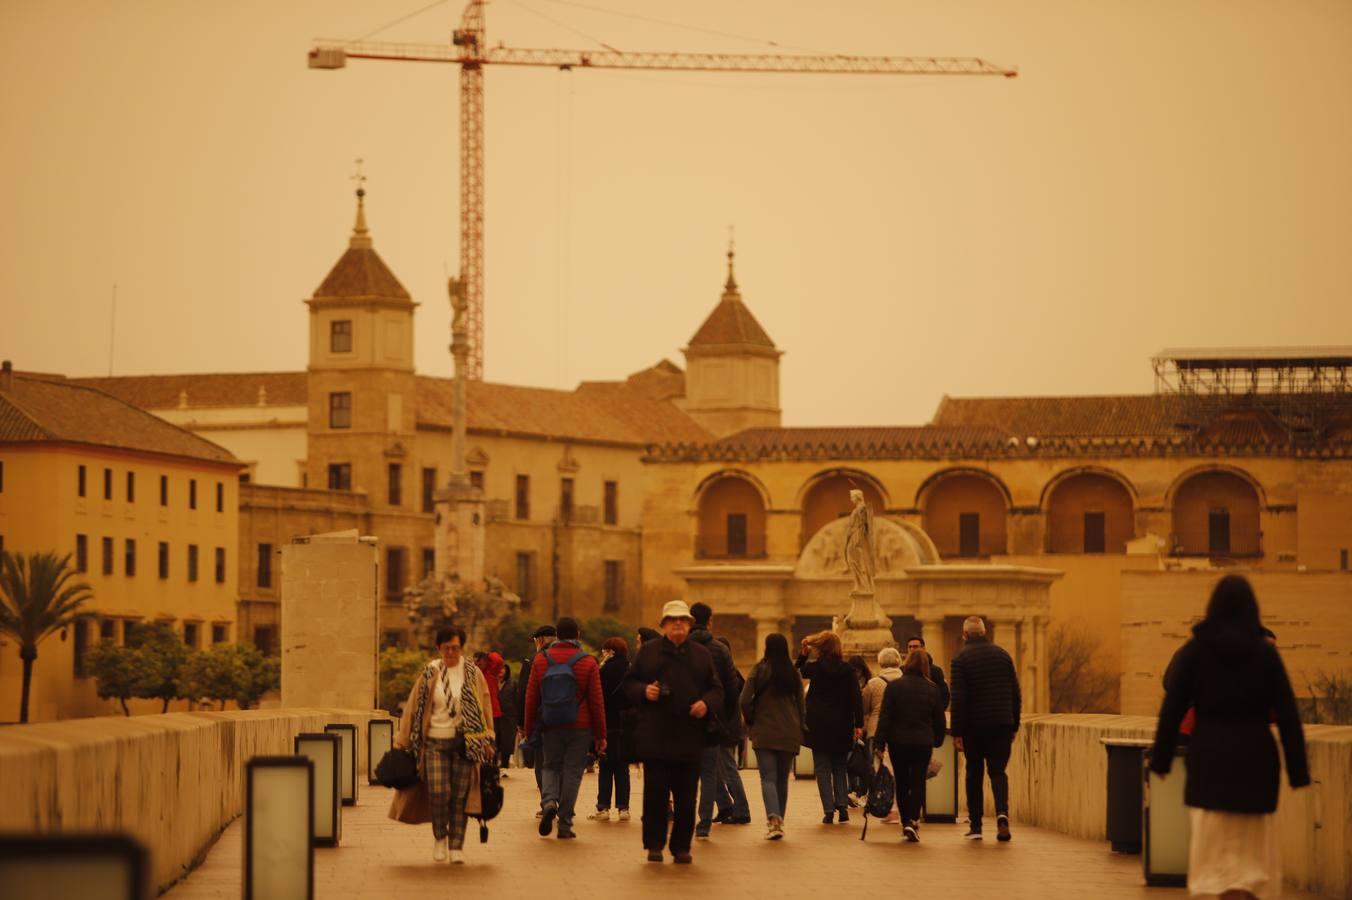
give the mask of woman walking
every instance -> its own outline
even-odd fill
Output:
[[[895,648],[889,647],[879,651],[877,658],[880,669],[879,674],[870,679],[862,694],[862,705],[865,722],[866,738],[871,752],[876,749],[875,737],[882,706],[884,691],[889,684],[901,677],[902,653]],[[900,822],[896,804],[883,821],[884,824],[896,824]]]
[[[600,676],[605,709],[607,741],[605,750],[599,758],[598,793],[595,812],[587,818],[607,822],[610,818],[612,788],[619,821],[630,821],[630,759],[632,755],[632,735],[635,713],[621,686],[628,669],[628,647],[624,639],[617,636],[606,639],[602,645],[602,660]]]
[[[468,816],[481,811],[478,771],[481,764],[492,764],[496,757],[496,742],[492,726],[490,690],[479,667],[464,655],[465,631],[445,626],[436,632],[438,658],[427,665],[415,682],[406,701],[395,746],[411,751],[418,761],[420,777],[426,785],[430,803],[434,838],[433,860],[444,861],[448,855],[452,863],[463,864],[463,846]],[[399,791],[389,814],[396,818],[409,792]]]
[[[511,665],[504,662],[502,666],[498,693],[502,715],[495,723],[500,767],[505,770],[510,766],[515,750],[518,716],[516,706],[516,691],[511,676]],[[502,778],[508,777],[504,771]]]
[[[1289,680],[1278,650],[1263,638],[1258,605],[1250,583],[1239,574],[1222,577],[1212,593],[1204,620],[1193,627],[1193,637],[1180,649],[1171,664],[1150,764],[1155,773],[1164,776],[1171,770],[1180,724],[1190,707],[1195,708],[1195,724],[1188,744],[1185,795],[1192,823],[1187,886],[1192,897],[1276,898],[1282,894],[1282,874],[1276,817],[1281,765],[1269,725],[1275,716],[1291,788],[1310,784],[1303,732]]]
[[[881,758],[885,749],[889,751],[897,788],[897,804],[900,809],[905,840],[916,843],[919,839],[919,819],[924,797],[925,782],[933,749],[942,745],[945,733],[944,703],[940,690],[930,679],[929,656],[923,649],[909,652],[901,670],[902,675],[886,686],[876,729],[875,752]]]
[[[763,802],[767,817],[766,840],[783,839],[783,821],[787,806],[789,782],[795,758],[801,748],[806,718],[802,678],[789,656],[787,640],[779,633],[766,636],[763,657],[753,668],[743,687],[740,698],[741,709],[756,756],[760,777]]]
[[[856,673],[842,658],[842,646],[839,636],[828,630],[803,638],[797,666],[803,677],[812,683],[806,697],[807,746],[813,750],[814,771],[823,808],[823,824],[832,824],[835,815],[841,823],[848,822],[848,781],[846,764],[855,740],[864,733],[861,694]]]

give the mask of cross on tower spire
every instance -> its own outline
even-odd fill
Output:
[[[364,159],[358,157],[355,161],[356,171],[349,179],[356,182],[357,211],[353,234],[350,241],[350,246],[354,248],[370,248],[372,244],[366,224],[364,212],[364,199],[365,193],[364,184],[367,179],[362,170]]]

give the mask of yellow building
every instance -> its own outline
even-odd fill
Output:
[[[39,644],[30,699],[31,721],[118,712],[117,701],[99,701],[93,680],[84,675],[82,651],[100,640],[123,641],[128,622],[170,622],[192,647],[235,640],[238,558],[240,465],[227,450],[98,390],[54,376],[32,376],[12,372],[7,361],[0,375],[0,542],[10,553],[67,552],[94,597],[85,607],[94,617]],[[17,720],[22,669],[16,647],[0,645],[0,722]],[[136,700],[137,711],[158,711],[160,704]]]

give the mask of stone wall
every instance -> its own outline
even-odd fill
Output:
[[[1152,716],[1071,715],[1034,715],[1026,717],[1015,741],[1009,767],[1011,816],[1014,820],[1088,839],[1106,840],[1106,794],[1107,756],[1101,740],[1106,737],[1153,739],[1156,719]],[[1352,726],[1305,726],[1307,748],[1313,785],[1293,792],[1284,781],[1278,811],[1286,883],[1324,895],[1344,897],[1352,895],[1352,787]]]
[[[371,718],[389,718],[384,711],[324,709],[179,713],[129,718],[109,717],[0,728],[0,831],[26,833],[63,832],[126,832],[150,848],[153,882],[161,891],[189,872],[227,824],[244,811],[244,765],[252,756],[292,754],[295,734],[321,731],[327,723],[348,723],[358,725],[358,778],[366,773],[366,726]]]

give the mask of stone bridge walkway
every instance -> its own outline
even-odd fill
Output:
[[[576,841],[539,838],[533,813],[538,803],[532,773],[515,769],[508,772],[506,809],[492,824],[489,844],[479,845],[475,820],[470,821],[465,867],[432,862],[430,825],[404,826],[386,818],[391,791],[362,785],[357,806],[344,809],[342,846],[315,850],[315,898],[444,898],[468,889],[484,900],[587,898],[748,898],[895,897],[911,893],[928,898],[1039,898],[1187,898],[1186,890],[1144,887],[1141,857],[1112,855],[1105,842],[1080,840],[1014,823],[1014,841],[999,845],[992,837],[980,842],[964,841],[964,825],[926,825],[919,844],[900,843],[900,829],[871,822],[867,841],[861,843],[859,817],[847,825],[822,826],[814,781],[792,781],[785,841],[765,842],[762,826],[715,826],[711,840],[695,842],[693,866],[646,864],[637,816],[642,780],[635,769],[634,818],[629,822],[592,823],[582,819],[595,799],[595,776],[587,776],[581,789]],[[170,900],[242,897],[242,820],[235,821],[211,850],[204,863],[165,895]],[[742,772],[755,816],[760,808],[757,772]],[[1288,899],[1314,896],[1288,890]]]

